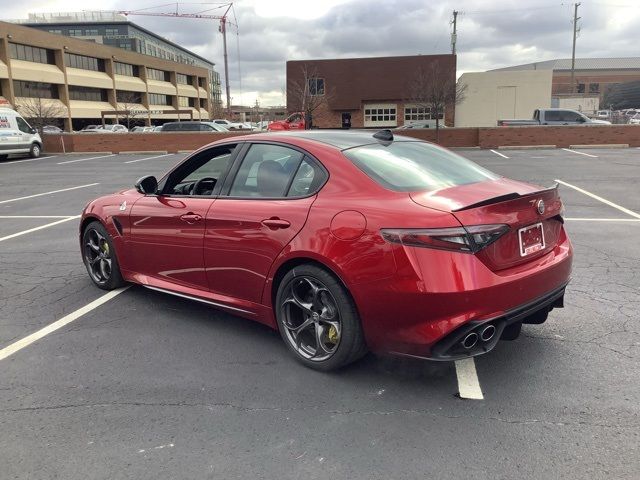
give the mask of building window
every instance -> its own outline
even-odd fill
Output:
[[[75,54],[65,53],[65,62],[67,67],[88,70],[105,72],[104,64],[104,60],[102,59],[80,55]]]
[[[320,78],[309,78],[308,81],[309,92],[311,96],[322,96],[325,92],[324,79]]]
[[[404,113],[404,117],[405,123],[408,122],[428,120],[432,120],[436,118],[436,114],[432,114],[430,107],[418,106],[405,106]],[[444,117],[443,113],[441,113],[437,116],[441,119],[445,118]]]
[[[106,28],[105,33],[106,36],[115,36],[119,34],[119,33],[118,29],[114,28]]]
[[[138,77],[139,75],[139,71],[138,66],[119,62],[114,62],[114,69],[116,74],[127,76]]]
[[[85,31],[85,35],[90,36],[95,36],[99,35],[98,30],[96,29],[86,29]]]
[[[200,98],[202,99],[199,99],[199,103],[200,109],[205,109],[206,107],[206,103],[205,105],[206,100],[204,98]]]
[[[99,102],[104,102],[108,101],[107,92],[106,90],[98,88],[87,87],[81,86],[69,86],[69,96],[70,100],[90,101]]]
[[[181,96],[179,97],[178,98],[178,103],[179,107],[190,107],[195,108],[196,103],[195,103],[197,99],[191,97],[187,97]]]
[[[191,85],[192,83],[192,76],[178,73],[177,76],[177,83],[180,84]]]
[[[50,29],[49,32],[55,34],[62,34],[62,31],[59,29]]]
[[[167,95],[150,93],[148,96],[149,100],[149,104],[154,105],[171,105],[171,96]]]
[[[69,29],[69,36],[82,36],[82,30],[80,29]]]
[[[151,68],[147,68],[147,75],[148,79],[156,80],[161,81],[166,81],[166,82],[170,81],[170,76],[169,72],[161,70]]]
[[[116,93],[116,101],[120,103],[138,104],[142,103],[142,96],[141,92],[128,91],[124,90],[117,90]]]
[[[585,93],[585,84],[583,83],[579,83],[577,86],[577,93]]]
[[[29,81],[13,80],[15,97],[42,98],[55,99],[59,98],[58,89],[58,85],[49,83],[33,82]]]
[[[589,93],[594,94],[598,94],[600,91],[599,83],[590,83],[589,86]]]
[[[13,43],[9,43],[10,49],[10,55],[12,59],[48,64],[53,64],[55,63],[53,51],[46,49]]]
[[[364,109],[364,127],[387,126],[397,126],[397,106],[394,104],[365,104]]]

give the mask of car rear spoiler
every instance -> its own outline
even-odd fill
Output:
[[[555,190],[557,190],[560,185],[556,182],[553,186],[523,195],[521,195],[515,192],[501,195],[487,199],[453,210],[451,212],[457,212],[493,204],[511,200],[518,198],[537,195]]]

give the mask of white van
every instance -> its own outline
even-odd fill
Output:
[[[41,138],[35,129],[30,126],[15,110],[8,108],[0,108],[0,160],[6,159],[9,154],[28,154],[33,158],[39,157],[42,150],[42,142]]]

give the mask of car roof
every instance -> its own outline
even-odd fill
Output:
[[[381,130],[306,130],[294,131],[293,130],[278,132],[270,132],[267,136],[262,138],[292,137],[311,140],[326,144],[331,145],[342,150],[368,144],[379,143],[380,141],[373,136]],[[396,140],[421,142],[421,140],[415,138],[394,134],[394,139]]]

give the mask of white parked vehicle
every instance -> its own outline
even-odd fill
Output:
[[[640,125],[640,113],[636,113],[633,117],[629,119],[629,124]]]
[[[114,133],[128,133],[129,131],[126,126],[119,124],[108,124],[110,125],[105,125],[98,129],[96,133],[103,133],[107,132]]]
[[[246,128],[243,123],[237,122],[230,122],[229,120],[223,119],[215,119],[211,121],[211,122],[215,123],[224,127],[228,130],[231,130],[246,129]]]
[[[6,159],[9,154],[29,154],[32,158],[36,158],[40,156],[42,149],[42,141],[40,136],[35,129],[30,126],[21,116],[18,112],[10,108],[0,108],[0,160]]]

